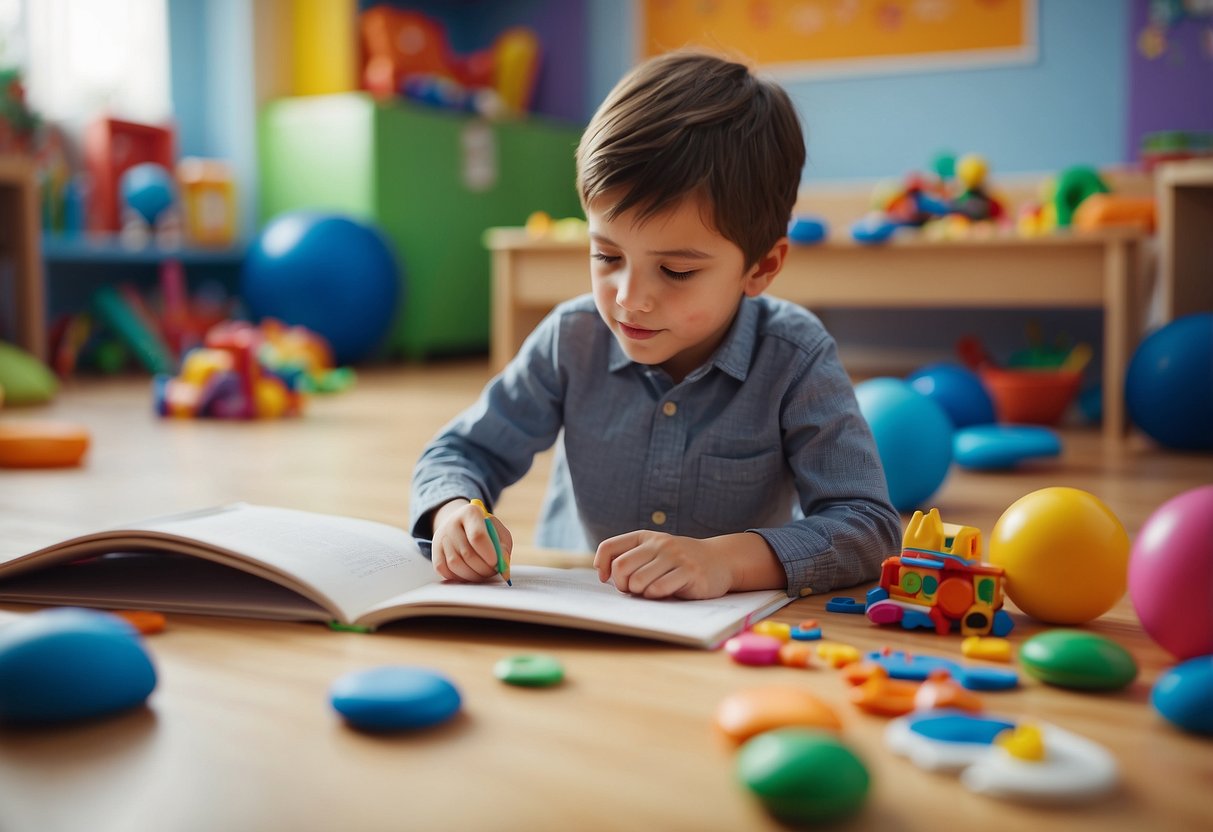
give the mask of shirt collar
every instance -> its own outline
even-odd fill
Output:
[[[757,331],[759,311],[757,302],[747,297],[743,298],[733,322],[723,341],[714,354],[710,364],[740,381],[746,381]],[[608,368],[610,372],[616,372],[634,363],[624,352],[618,341],[612,334],[609,350]],[[703,374],[699,371],[693,371],[687,380],[694,380]]]

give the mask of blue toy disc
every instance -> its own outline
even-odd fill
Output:
[[[1008,469],[1027,459],[1054,457],[1061,453],[1061,443],[1057,433],[1045,427],[1024,425],[977,425],[957,430],[953,437],[953,459],[961,467],[972,470],[999,470]]]
[[[330,700],[333,708],[355,727],[369,731],[395,731],[426,728],[446,721],[456,715],[461,705],[461,697],[455,686],[444,676],[422,668],[398,666],[383,666],[350,673],[336,680],[330,688]]]

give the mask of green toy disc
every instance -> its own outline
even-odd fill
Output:
[[[523,654],[502,659],[494,666],[494,676],[508,684],[529,687],[544,687],[556,685],[563,681],[564,669],[560,662],[553,657],[539,654]]]

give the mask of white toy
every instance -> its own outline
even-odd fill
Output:
[[[1053,725],[1025,722],[953,711],[936,710],[917,713],[892,721],[885,732],[889,748],[925,770],[959,772],[962,783],[973,792],[1006,799],[1051,803],[1087,801],[1111,792],[1118,780],[1118,763],[1104,747]]]

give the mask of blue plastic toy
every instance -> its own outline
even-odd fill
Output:
[[[330,701],[334,709],[353,726],[362,730],[380,732],[422,729],[445,722],[457,714],[461,706],[461,698],[457,689],[446,677],[424,668],[397,666],[382,666],[348,674],[335,681],[330,689]]]
[[[902,380],[890,378],[877,378],[862,382],[855,387],[860,411],[870,425],[884,470],[892,504],[898,511],[908,511],[925,502],[943,483],[952,460],[953,427],[950,419],[940,406]]]
[[[955,364],[943,362],[925,366],[907,377],[907,381],[913,389],[931,399],[941,406],[956,428],[995,423],[996,417],[993,400],[978,376],[971,370]]]
[[[66,608],[30,613],[0,629],[0,722],[50,724],[95,718],[131,709],[143,704],[156,686],[156,671],[134,626],[115,616],[91,610]]]
[[[995,425],[991,424],[967,427],[957,431],[953,438],[953,458],[960,467],[971,470],[1003,470],[1012,468],[1020,462],[1030,459],[1056,457],[1061,453],[1061,441],[1057,433],[1047,427],[1024,425]]]
[[[1133,422],[1156,441],[1165,446],[1183,450],[1213,450],[1213,313],[1200,313],[1179,318],[1152,333],[1139,345],[1132,358],[1127,372],[1125,393],[1128,412]]]
[[[1213,736],[1213,656],[1202,656],[1183,662],[1162,675],[1154,685],[1151,696],[1151,704],[1166,719],[1185,731]]]
[[[881,216],[869,216],[856,221],[851,227],[851,236],[857,242],[863,244],[878,244],[886,242],[891,237],[898,227],[895,223]]]
[[[812,216],[796,216],[790,225],[788,235],[792,242],[802,245],[811,245],[822,241],[826,238],[828,231],[827,223],[821,218]]]
[[[375,228],[342,216],[301,212],[280,215],[268,224],[249,250],[243,269],[242,294],[255,320],[271,317],[292,325],[302,325],[326,338],[333,350],[336,362],[342,366],[367,357],[386,336],[397,308],[401,284],[400,269],[387,241]]]
[[[941,657],[906,653],[902,651],[871,651],[863,658],[884,667],[890,678],[915,681],[925,681],[933,670],[945,670],[964,688],[977,691],[1002,691],[1016,688],[1019,683],[1018,674],[1014,671],[981,666],[969,666]]]
[[[855,598],[851,597],[840,596],[832,598],[826,603],[826,610],[830,612],[848,614],[863,614],[865,611],[865,604],[858,602]]]
[[[154,226],[161,214],[171,206],[175,199],[175,188],[172,174],[161,165],[149,162],[135,165],[126,170],[121,176],[119,184],[119,192],[124,204],[132,209],[150,226]]]

